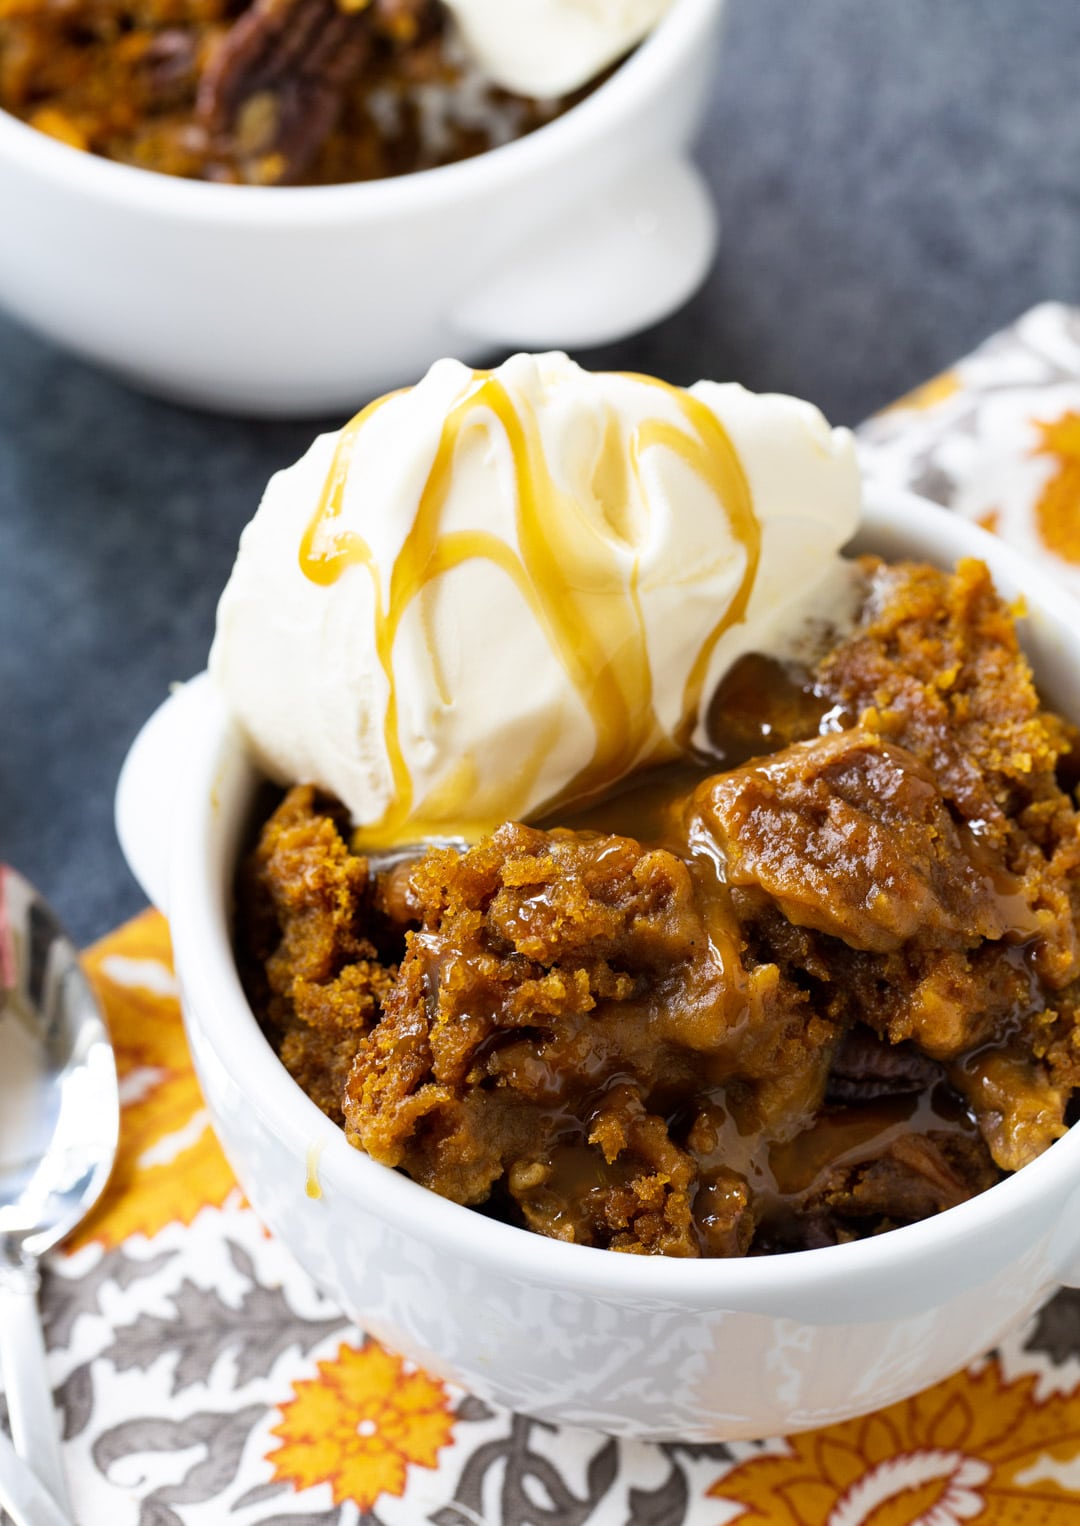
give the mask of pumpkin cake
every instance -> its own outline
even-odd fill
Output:
[[[308,784],[279,793],[238,873],[237,947],[251,1004],[287,1069],[357,1148],[450,1199],[562,1241],[645,1254],[735,1256],[831,1245],[922,1219],[961,1202],[1034,1159],[1065,1131],[1080,1075],[1080,818],[1076,812],[1077,733],[1040,701],[1009,610],[980,562],[966,560],[954,571],[862,559],[855,624],[803,664],[750,653],[733,665],[708,709],[706,744],[692,758],[638,775],[594,802],[539,824],[506,823],[471,847],[365,858],[343,807]]]

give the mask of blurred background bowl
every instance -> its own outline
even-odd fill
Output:
[[[136,385],[194,406],[269,416],[297,416],[355,407],[367,395],[414,378],[443,353],[473,361],[494,350],[580,346],[620,339],[663,318],[687,299],[704,279],[716,248],[716,222],[709,193],[688,152],[707,103],[725,0],[676,0],[661,24],[607,81],[571,110],[531,135],[469,160],[395,179],[321,187],[228,186],[176,179],[80,153],[0,111],[0,302],[27,324]]]

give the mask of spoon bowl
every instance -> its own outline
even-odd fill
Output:
[[[38,1259],[79,1224],[101,1196],[115,1158],[119,1128],[119,1098],[115,1058],[97,998],[78,960],[77,952],[51,909],[24,878],[8,866],[0,865],[0,1350],[15,1446],[60,1506],[67,1507],[57,1429],[46,1377],[44,1346],[37,1310]]]
[[[433,836],[384,850],[362,851],[371,873],[387,873],[404,865],[418,860],[432,849],[453,849],[460,853],[466,852],[470,845],[464,838]]]

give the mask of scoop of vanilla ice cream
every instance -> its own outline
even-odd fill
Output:
[[[650,31],[670,5],[671,0],[446,0],[471,55],[490,79],[507,90],[539,98],[557,97],[578,89],[636,45]]]
[[[808,620],[835,616],[841,547],[855,528],[861,491],[851,438],[802,401],[704,381],[685,392],[641,376],[587,373],[561,354],[515,356],[490,374],[440,360],[417,386],[375,404],[338,435],[320,436],[301,460],[271,479],[258,512],[243,533],[235,566],[219,605],[210,669],[265,770],[279,782],[313,782],[342,799],[371,848],[438,835],[478,836],[498,823],[607,787],[633,769],[674,756],[692,742],[719,677],[746,651],[783,651]]]

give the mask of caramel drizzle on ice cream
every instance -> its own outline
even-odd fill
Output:
[[[508,781],[496,818],[477,822],[472,769],[467,758],[438,789],[438,800],[417,801],[401,741],[393,653],[401,622],[417,597],[440,575],[476,557],[488,560],[513,580],[595,725],[593,756],[557,798],[543,803],[542,811],[591,798],[636,767],[666,761],[690,744],[712,651],[726,630],[744,619],[758,568],[761,536],[745,472],[727,432],[708,406],[688,392],[649,377],[633,377],[672,398],[688,427],[658,417],[640,422],[626,444],[612,412],[593,472],[592,489],[612,534],[604,537],[574,496],[557,483],[548,467],[538,422],[528,410],[518,410],[501,379],[481,370],[448,412],[412,526],[393,564],[388,587],[369,543],[353,530],[336,530],[356,442],[372,415],[390,399],[382,397],[358,414],[342,431],[320,500],[302,538],[298,560],[303,574],[317,585],[330,586],[352,565],[367,568],[374,592],[376,652],[389,689],[383,736],[394,785],[393,801],[381,821],[363,824],[359,839],[366,848],[383,848],[457,830],[467,837],[524,814],[552,738],[544,738],[534,761]],[[703,481],[719,501],[746,560],[737,590],[704,641],[684,685],[680,723],[672,740],[656,720],[636,558],[626,579],[626,548],[632,544],[632,477],[638,480],[642,455],[655,446],[671,451]],[[468,429],[501,427],[510,452],[516,491],[517,550],[494,533],[443,528],[458,445]],[[596,593],[607,588],[614,593],[598,609]]]

